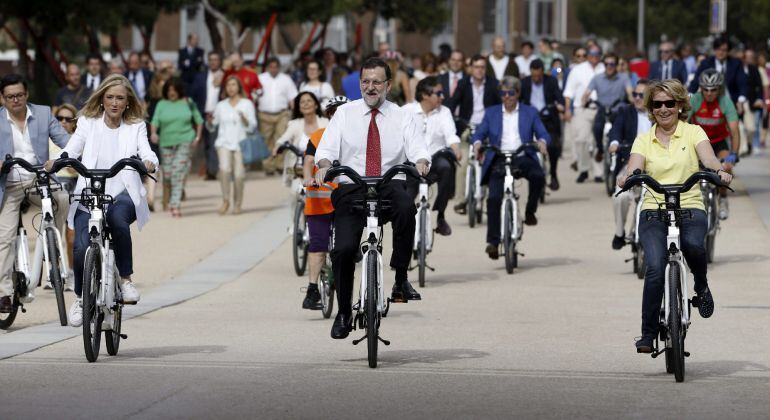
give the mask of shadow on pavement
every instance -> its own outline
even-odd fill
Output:
[[[121,348],[120,357],[125,359],[142,358],[159,358],[169,356],[174,356],[184,354],[201,354],[222,353],[226,351],[227,346],[219,345],[202,345],[200,346],[172,346],[158,347],[136,348]]]
[[[583,261],[578,259],[565,257],[537,258],[533,258],[519,257],[519,264],[515,271],[524,271],[535,268],[546,268],[556,266],[562,266],[578,264]]]
[[[765,261],[769,258],[767,255],[755,254],[743,254],[739,255],[716,255],[712,264],[716,266],[724,264],[759,262]]]
[[[434,364],[448,361],[468,359],[476,359],[488,357],[490,353],[472,349],[440,349],[390,351],[381,348],[378,358],[379,365],[383,367],[394,367],[417,363],[426,364]],[[342,362],[367,363],[367,358],[351,359],[341,360]]]
[[[500,274],[491,272],[478,272],[476,273],[466,273],[444,274],[426,274],[426,281],[425,279],[426,288],[433,286],[440,286],[448,284],[457,283],[475,282],[482,281],[495,280],[499,278]],[[417,283],[417,279],[415,274],[410,275],[410,281],[415,287]]]
[[[202,215],[208,215],[217,213],[218,209],[213,207],[205,207],[201,206],[202,210],[194,211],[185,211],[185,207],[183,204],[182,209],[182,213],[183,217],[192,217]],[[258,213],[267,212],[283,207],[282,205],[277,205],[275,206],[255,207],[242,209],[242,214],[253,213]],[[226,214],[222,217],[229,216],[238,216],[236,215],[232,215],[231,211]]]
[[[744,374],[734,377],[737,379],[755,379],[760,375],[765,382],[770,374],[770,367],[760,364],[748,361],[728,360],[721,360],[721,361],[685,363],[686,373],[686,378],[694,379],[707,379],[725,377],[729,377],[738,374]],[[745,374],[754,374],[748,378]]]
[[[588,197],[569,197],[558,196],[551,198],[547,198],[543,206],[555,205],[566,204],[583,201],[588,201],[591,199]]]

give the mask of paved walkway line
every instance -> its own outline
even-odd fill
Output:
[[[765,154],[760,156],[752,156],[742,160],[736,167],[735,173],[738,177],[739,181],[743,183],[755,207],[760,218],[763,222],[767,231],[770,232],[770,155]]]
[[[145,293],[138,305],[124,307],[123,317],[126,320],[186,301],[206,293],[224,284],[235,280],[258,264],[278,247],[287,237],[286,228],[289,217],[289,206],[284,206],[271,212],[240,234],[234,237],[222,247],[181,274]],[[57,321],[0,335],[0,360],[14,356],[81,335],[81,328],[62,327]],[[130,337],[131,331],[125,331]]]

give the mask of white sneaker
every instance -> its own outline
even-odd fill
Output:
[[[78,327],[82,326],[83,321],[82,314],[82,299],[78,298],[74,300],[74,301],[70,309],[69,314],[69,322],[70,326],[74,327]]]
[[[123,304],[135,304],[139,302],[140,298],[140,294],[131,281],[127,280],[128,281],[121,281],[120,287],[122,296]]]
[[[729,211],[728,202],[726,197],[719,197],[719,216],[720,220],[726,220],[729,216]]]
[[[75,280],[72,280],[68,282],[65,282],[65,289],[63,290],[70,292],[70,291],[74,291],[73,283],[71,283]]]
[[[52,283],[49,281],[47,281],[43,287],[44,290],[49,290],[53,289]]]

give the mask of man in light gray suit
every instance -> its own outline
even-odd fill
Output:
[[[57,145],[63,148],[69,140],[69,135],[54,117],[49,107],[27,103],[28,96],[27,83],[20,75],[10,74],[0,79],[0,93],[3,97],[5,107],[0,107],[0,162],[9,154],[14,157],[24,159],[34,165],[44,163],[49,160],[49,138]],[[0,177],[0,313],[8,313],[12,310],[10,297],[13,293],[13,286],[11,278],[15,256],[15,241],[21,205],[25,195],[23,191],[34,183],[34,175],[15,166],[9,173]],[[60,231],[64,232],[69,203],[67,193],[61,191],[53,193],[56,223]],[[30,203],[40,206],[40,196],[30,195]]]

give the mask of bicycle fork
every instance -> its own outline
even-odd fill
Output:
[[[509,200],[512,204],[512,219],[513,225],[511,231],[511,236],[514,241],[518,241],[520,238],[520,229],[518,204],[516,200],[517,198],[514,191],[514,178],[508,165],[506,165],[506,174],[504,180],[504,198],[501,205],[500,214],[501,218],[504,218],[506,205]],[[505,220],[501,220],[500,227],[500,238],[505,238]]]

